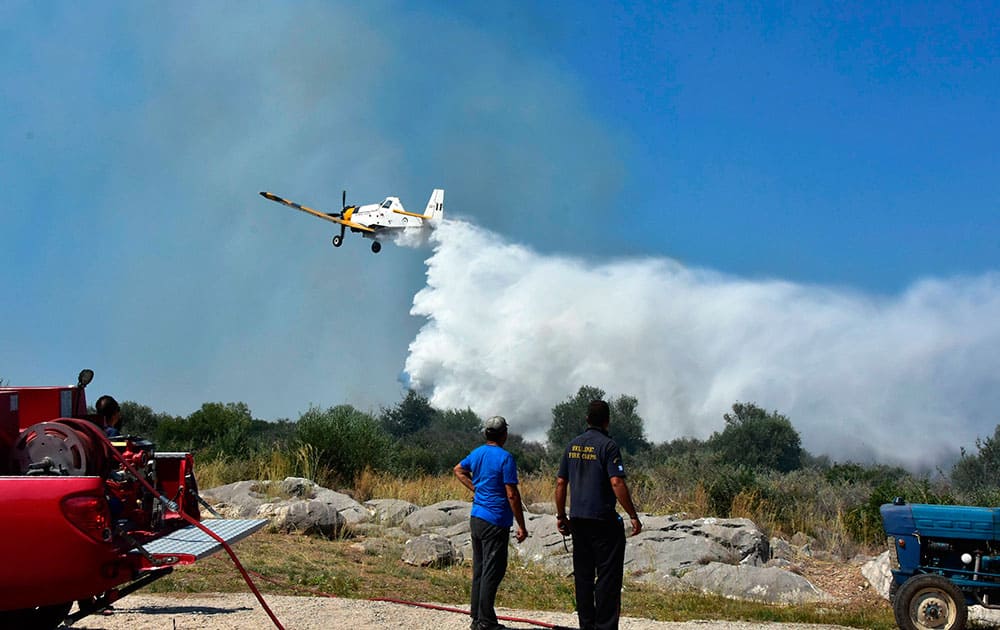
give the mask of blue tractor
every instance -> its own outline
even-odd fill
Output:
[[[890,551],[890,562],[894,580],[891,594],[896,622],[902,630],[961,630],[966,627],[969,604],[1000,609],[1000,509],[980,507],[920,504],[909,504],[898,498],[893,503],[881,505],[880,512]]]

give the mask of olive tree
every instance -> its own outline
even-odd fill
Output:
[[[428,399],[413,390],[409,390],[403,400],[394,407],[383,410],[381,418],[382,425],[386,432],[397,438],[407,436],[427,427],[431,424],[437,415],[437,411],[431,406]]]
[[[725,463],[737,466],[744,466],[752,470],[769,470],[787,472],[801,468],[803,451],[800,437],[788,418],[775,411],[770,413],[753,403],[737,403],[732,406],[732,412],[723,415],[726,425],[722,432],[715,432],[708,441],[709,446]]]
[[[630,454],[636,454],[649,448],[650,444],[645,436],[644,421],[637,412],[638,401],[636,397],[629,395],[622,395],[610,401],[610,411],[611,419],[610,434],[615,440],[619,447]]]
[[[547,433],[547,445],[550,453],[561,453],[567,443],[586,429],[586,417],[588,405],[591,401],[605,398],[605,392],[597,387],[585,385],[581,387],[575,395],[556,405],[552,410],[552,423]],[[647,449],[650,445],[645,436],[643,419],[637,414],[638,400],[633,396],[624,394],[608,401],[610,412],[610,427],[609,432],[621,448],[631,454]]]
[[[997,425],[992,436],[983,439],[977,437],[976,444],[977,454],[970,454],[963,448],[959,459],[952,468],[951,477],[955,488],[961,492],[970,494],[988,492],[995,492],[1000,489],[1000,425]]]
[[[580,387],[577,393],[566,400],[556,405],[552,410],[552,423],[547,432],[547,445],[550,452],[561,453],[569,441],[581,433],[586,429],[586,412],[590,401],[604,398],[605,392],[599,388],[585,385]]]

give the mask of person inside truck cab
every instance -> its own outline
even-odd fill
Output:
[[[96,402],[95,407],[97,414],[101,420],[103,429],[108,437],[119,437],[121,434],[119,427],[120,421],[120,406],[114,398],[108,395],[103,395]]]

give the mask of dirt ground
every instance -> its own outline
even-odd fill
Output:
[[[135,594],[119,601],[111,615],[89,617],[72,626],[79,630],[225,630],[264,629],[276,627],[250,593],[172,596]],[[394,628],[413,630],[465,630],[470,626],[467,615],[383,602],[374,602],[350,599],[267,595],[266,600],[284,627],[290,630],[326,630],[334,628],[369,630]],[[870,603],[878,598],[855,565],[809,560],[797,569],[817,586],[842,601]],[[805,624],[789,624],[719,621],[662,622],[625,617],[620,624],[621,630],[830,630],[841,626]],[[575,614],[521,610],[498,609],[499,615],[571,628],[577,628]],[[502,621],[510,628],[523,629],[545,627],[527,622]],[[449,603],[446,607],[463,609],[463,603]]]
[[[187,597],[132,595],[116,603],[114,614],[87,618],[72,626],[79,630],[225,630],[267,629],[275,627],[251,594],[207,594]],[[284,627],[290,630],[326,630],[344,628],[363,630],[399,629],[416,630],[468,630],[470,620],[466,615],[389,603],[359,600],[268,595],[266,600]],[[829,630],[842,627],[827,625],[758,623],[723,621],[659,622],[645,619],[623,618],[620,625],[621,630]],[[576,628],[575,614],[519,610],[497,609],[499,615]],[[547,626],[503,620],[509,628],[527,629]]]

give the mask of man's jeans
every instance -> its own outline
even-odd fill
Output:
[[[494,608],[497,590],[505,574],[507,566],[510,528],[498,526],[476,517],[470,517],[470,524],[473,555],[473,573],[470,612],[473,624],[483,628],[492,628],[498,625]]]

